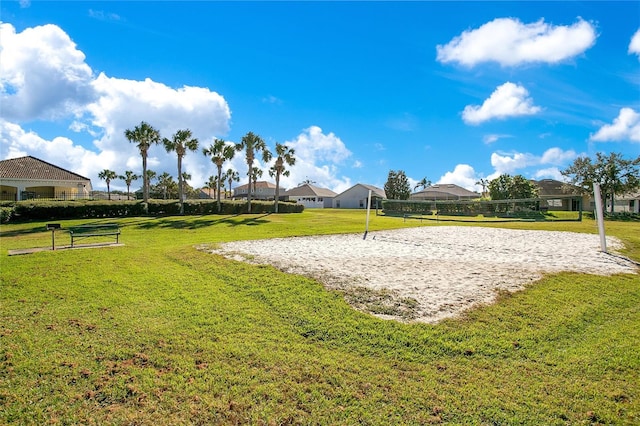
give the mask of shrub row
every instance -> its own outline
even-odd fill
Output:
[[[0,204],[0,221],[4,223],[11,221],[100,218],[114,217],[178,215],[180,211],[179,200],[149,200],[147,212],[142,201],[115,201],[93,200],[57,201],[30,201],[4,202]],[[186,200],[184,204],[184,214],[189,215],[222,214],[226,215],[247,213],[248,205],[246,201],[237,201],[225,200],[221,202],[219,212],[216,200]],[[274,202],[252,201],[251,206],[251,213],[262,214],[274,213]],[[279,213],[299,213],[304,210],[304,206],[290,202],[279,202]]]

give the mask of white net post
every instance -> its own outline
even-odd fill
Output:
[[[605,253],[607,252],[606,243],[606,239],[604,225],[603,208],[600,187],[598,183],[593,184],[595,202],[596,210],[596,216],[598,225],[600,240],[601,247],[601,251]]]
[[[368,191],[367,206],[366,221],[365,232],[363,238],[364,239],[366,239],[368,231],[369,223],[370,208],[371,204],[372,191],[370,190]]]

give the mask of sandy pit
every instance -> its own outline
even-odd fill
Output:
[[[500,291],[516,291],[541,278],[544,273],[571,271],[605,276],[620,273],[638,273],[638,265],[622,256],[601,252],[599,235],[564,232],[515,230],[492,228],[444,226],[369,232],[365,240],[362,234],[334,235],[231,242],[219,245],[213,252],[233,259],[261,264],[270,264],[283,271],[311,277],[321,282],[328,288],[342,291],[350,304],[356,308],[386,319],[435,323],[444,318],[455,316],[473,305],[491,303]],[[607,237],[608,253],[614,253],[623,246],[616,238]]]

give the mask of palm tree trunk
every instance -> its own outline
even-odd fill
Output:
[[[247,196],[248,206],[248,213],[251,213],[251,181],[252,183],[251,176],[251,172],[248,173],[249,177],[248,190]]]
[[[274,207],[275,213],[278,213],[279,192],[279,188],[280,174],[278,171],[276,174],[276,183],[275,198],[275,202]]]
[[[147,160],[146,155],[142,155],[143,169],[143,201],[146,205],[148,202],[149,190],[148,177],[146,172],[147,168]]]
[[[182,198],[183,190],[182,176],[181,167],[182,169],[181,163],[181,159],[179,156],[178,161],[178,191],[180,210],[180,215],[184,215],[183,196]]]
[[[220,192],[221,182],[222,167],[220,164],[218,167],[218,178],[216,183],[217,189],[217,210],[219,214],[221,210]]]

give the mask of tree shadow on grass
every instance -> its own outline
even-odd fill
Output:
[[[187,218],[181,219],[174,216],[161,219],[155,219],[134,225],[140,229],[168,228],[175,229],[197,229],[221,224],[225,224],[231,226],[254,226],[268,223],[270,221],[263,219],[271,214],[267,213],[259,216],[250,216],[237,214],[213,219],[209,216],[197,218]]]
[[[223,224],[234,227],[239,226],[254,226],[269,223],[269,221],[264,219],[270,215],[270,213],[259,215],[237,214],[215,218],[213,216],[187,217],[176,216],[158,217],[109,218],[99,219],[89,219],[82,225],[87,225],[109,223],[117,223],[121,228],[132,227],[140,229],[156,229],[160,228],[169,229],[198,229]],[[0,230],[0,237],[12,237],[39,233],[44,232],[50,232],[42,222],[34,223],[32,227],[7,231]],[[65,232],[65,226],[64,225],[56,232]],[[57,222],[53,220],[50,222]]]

